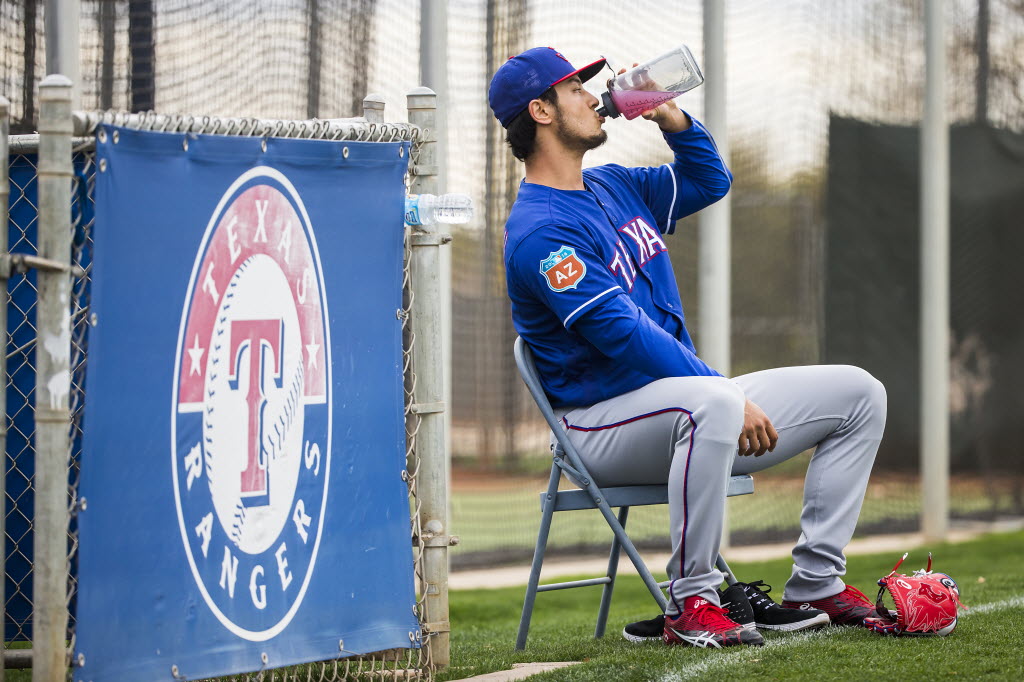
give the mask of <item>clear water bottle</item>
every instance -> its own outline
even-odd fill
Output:
[[[405,203],[405,222],[410,225],[428,225],[436,223],[457,224],[467,223],[473,216],[473,203],[471,197],[464,194],[457,194],[452,193],[441,195],[426,194],[414,195],[407,195]]]
[[[608,91],[601,96],[603,106],[598,109],[598,115],[615,118],[622,116],[630,120],[702,84],[704,78],[689,48],[684,45],[642,64],[610,80]]]

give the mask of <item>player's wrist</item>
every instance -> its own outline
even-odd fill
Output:
[[[671,134],[686,131],[692,126],[692,122],[690,118],[686,113],[674,106],[657,121],[662,132],[666,134]]]

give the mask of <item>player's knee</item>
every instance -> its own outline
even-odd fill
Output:
[[[703,388],[698,427],[706,437],[727,441],[738,437],[743,425],[746,398],[741,388],[729,379],[714,377],[708,378]]]
[[[873,419],[878,425],[879,429],[883,429],[886,420],[887,412],[887,393],[884,385],[877,379],[865,371],[868,378],[865,390],[865,398]]]
[[[887,393],[884,384],[865,370],[864,374],[868,377],[866,394],[870,403],[877,412],[884,416],[887,410]]]
[[[850,367],[855,376],[859,394],[876,411],[884,413],[887,407],[887,394],[884,385],[869,372],[859,367]]]
[[[853,399],[859,403],[866,420],[872,422],[880,430],[884,427],[887,411],[887,394],[884,385],[869,372],[861,368],[853,366],[846,366],[846,383]]]

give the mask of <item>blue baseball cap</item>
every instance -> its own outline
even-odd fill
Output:
[[[538,98],[549,88],[574,76],[578,76],[584,82],[596,75],[607,61],[603,58],[576,70],[563,55],[549,47],[536,47],[512,57],[497,70],[489,86],[488,97],[490,108],[503,127],[507,127],[517,115],[526,109],[531,101]]]

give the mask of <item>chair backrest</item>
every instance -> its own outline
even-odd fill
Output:
[[[570,465],[585,479],[589,479],[590,475],[557,418],[544,391],[530,350],[526,342],[521,337],[517,337],[514,346],[514,355],[518,369],[535,402],[569,461]]]
[[[517,337],[514,346],[514,354],[517,366],[523,380],[550,428],[557,433],[561,428],[551,407],[540,380],[539,374],[534,363],[532,353],[525,341],[521,337]]]

